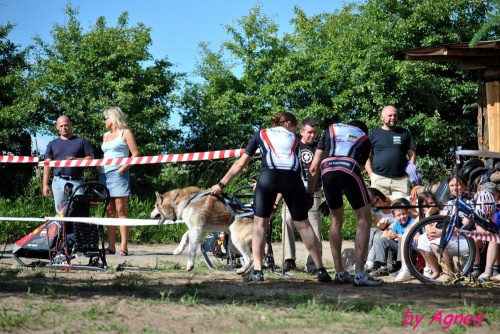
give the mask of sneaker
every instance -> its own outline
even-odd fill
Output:
[[[377,270],[378,268],[375,266],[365,266],[365,272],[370,273]]]
[[[243,279],[245,280],[243,281],[247,282],[258,281],[262,281],[264,280],[263,276],[263,272],[261,270],[259,271],[255,270]]]
[[[389,272],[389,276],[394,277],[394,278],[398,276],[401,270],[401,269],[397,271],[391,272],[390,270]]]
[[[410,271],[407,269],[409,268],[402,268],[397,276],[396,275],[395,281],[398,282],[402,282],[411,280],[412,277]]]
[[[490,275],[488,273],[484,273],[480,275],[477,280],[478,280],[478,283],[482,283],[489,282],[490,280]]]
[[[382,280],[376,279],[365,273],[362,277],[358,278],[357,276],[354,276],[353,283],[354,286],[380,286],[383,282]]]
[[[351,283],[352,281],[352,277],[348,272],[344,271],[344,272],[340,274],[335,272],[334,281],[336,284],[340,284]]]
[[[386,267],[382,267],[370,273],[370,276],[375,277],[388,276],[389,274],[389,269]]]
[[[494,275],[492,278],[491,276],[491,281],[498,282],[500,282],[500,274],[498,274]]]
[[[331,282],[331,277],[328,273],[325,268],[319,268],[316,275],[318,280],[321,282]]]
[[[428,278],[430,278],[433,274],[433,272],[431,268],[427,267],[426,266],[423,270],[423,275]]]
[[[284,261],[283,268],[284,272],[289,272],[291,270],[296,270],[296,264],[294,260],[292,259],[288,259]]]

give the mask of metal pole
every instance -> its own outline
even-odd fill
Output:
[[[41,186],[42,194],[41,194],[44,217],[48,216],[46,214],[45,202],[43,192],[43,171],[42,167],[37,164],[37,170],[39,173],[41,182]],[[45,225],[47,244],[48,250],[49,264],[49,268],[52,269],[52,259],[50,246],[50,242],[48,230],[48,222],[46,222],[46,227]],[[37,157],[40,157],[40,153],[38,147],[37,140],[35,137],[35,150]]]

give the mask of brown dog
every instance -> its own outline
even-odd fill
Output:
[[[196,187],[188,187],[183,189],[177,189],[167,192],[161,195],[156,191],[156,197],[155,208],[151,214],[151,218],[161,216],[159,224],[163,223],[167,220],[184,220],[189,229],[183,236],[179,245],[174,251],[174,256],[182,253],[188,241],[189,243],[189,250],[187,266],[188,271],[193,269],[196,252],[201,237],[202,231],[215,232],[219,232],[224,231],[230,234],[230,246],[243,256],[244,263],[243,267],[238,269],[236,272],[241,275],[248,273],[253,267],[253,261],[251,257],[251,247],[253,220],[251,217],[246,217],[234,219],[232,214],[221,197],[209,195],[204,196],[188,203],[195,196],[203,191]]]

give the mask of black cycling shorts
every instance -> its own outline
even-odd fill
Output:
[[[308,218],[307,199],[306,191],[299,171],[295,171],[275,169],[266,169],[261,171],[256,187],[254,197],[254,215],[261,218],[270,218],[274,204],[278,193],[282,194],[291,216],[294,221],[301,221]]]
[[[364,181],[361,175],[361,171],[356,161],[353,159],[345,157],[328,158],[322,161],[321,166],[323,186],[325,197],[328,205],[331,210],[337,209],[343,206],[342,194],[344,193],[353,209],[356,210],[370,203],[370,199],[368,191]]]

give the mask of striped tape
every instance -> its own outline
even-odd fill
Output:
[[[4,155],[0,155],[0,163],[35,163],[39,162],[39,158],[38,157],[26,156],[14,156]]]
[[[500,243],[500,234],[481,233],[473,231],[460,231],[459,229],[458,233],[475,239],[497,243]]]
[[[244,153],[245,149],[232,149],[230,150],[212,151],[188,153],[174,154],[154,156],[132,157],[128,158],[107,158],[103,159],[71,160],[63,160],[45,161],[39,162],[39,166],[62,167],[84,167],[107,166],[136,165],[147,164],[174,163],[196,161],[214,160],[239,157]]]

